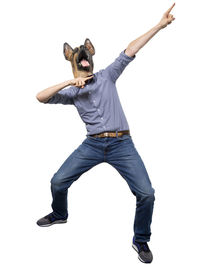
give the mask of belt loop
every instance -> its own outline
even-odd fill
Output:
[[[118,131],[116,131],[116,136],[118,139]]]

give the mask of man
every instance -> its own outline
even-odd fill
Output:
[[[134,233],[132,245],[137,252],[140,260],[145,263],[152,263],[153,256],[147,244],[150,241],[151,231],[150,227],[152,220],[153,209],[155,197],[154,195],[155,191],[151,184],[149,177],[142,160],[135,147],[131,137],[129,127],[118,96],[116,88],[116,81],[119,77],[127,65],[136,57],[136,53],[159,31],[164,28],[175,19],[170,13],[175,4],[175,2],[164,14],[160,22],[146,33],[130,43],[126,49],[122,51],[112,64],[101,70],[93,74],[93,61],[92,57],[95,53],[94,47],[89,39],[86,39],[84,44],[74,49],[67,43],[64,44],[64,54],[66,59],[71,62],[74,78],[54,86],[48,88],[38,93],[36,97],[40,102],[52,104],[70,104],[76,107],[81,118],[86,125],[87,133],[86,138],[78,148],[67,158],[59,169],[51,179],[52,205],[53,212],[38,220],[37,224],[42,227],[60,223],[66,223],[68,216],[67,199],[68,189],[82,174],[98,164],[103,162],[107,162],[115,168],[127,182],[132,192],[136,197],[137,203],[134,224]]]

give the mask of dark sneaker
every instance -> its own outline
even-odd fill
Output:
[[[133,238],[132,247],[137,251],[139,260],[144,263],[151,263],[153,259],[153,257],[152,253],[149,248],[147,243],[146,242],[144,243],[135,241],[134,236]]]
[[[51,225],[55,224],[66,223],[67,221],[67,219],[58,219],[54,217],[53,213],[51,213],[42,218],[37,221],[37,225],[43,227],[51,226]]]

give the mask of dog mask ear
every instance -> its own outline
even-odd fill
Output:
[[[89,39],[87,37],[84,44],[84,45],[89,51],[91,55],[94,55],[95,53],[95,49],[93,45]]]
[[[72,60],[72,56],[73,50],[71,46],[67,43],[64,43],[63,48],[63,52],[66,60],[71,61]]]

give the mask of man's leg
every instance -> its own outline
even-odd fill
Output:
[[[136,197],[137,204],[136,205],[136,211],[134,225],[134,232],[135,240],[139,242],[149,242],[151,233],[150,227],[152,219],[153,209],[155,197],[154,194],[155,191],[151,184],[149,177],[143,162],[135,147],[133,142],[131,136],[124,135],[122,139],[118,138],[117,142],[112,146],[112,143],[109,147],[107,158],[107,162],[113,166],[121,175],[127,182],[132,192]]]
[[[103,153],[97,147],[98,142],[94,142],[86,138],[82,143],[64,162],[58,170],[53,176],[51,180],[51,190],[53,199],[52,203],[53,215],[57,218],[66,219],[68,216],[67,199],[68,189],[74,181],[76,181],[82,174],[103,161]]]

